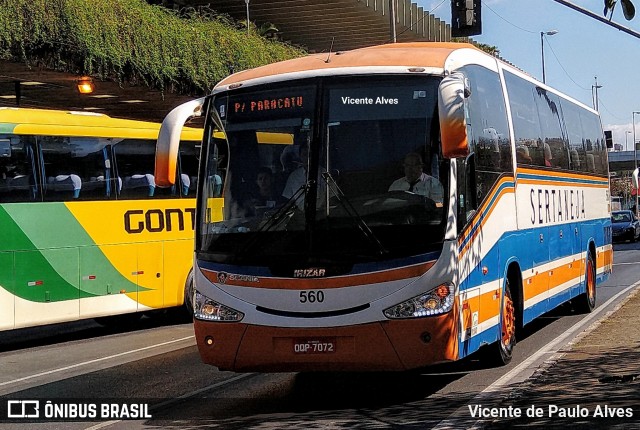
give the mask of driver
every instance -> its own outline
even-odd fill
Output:
[[[437,206],[441,207],[443,200],[443,188],[439,180],[423,172],[423,164],[421,156],[418,153],[412,152],[407,154],[404,160],[404,170],[405,176],[394,181],[389,188],[389,191],[406,191],[427,197],[434,201]]]

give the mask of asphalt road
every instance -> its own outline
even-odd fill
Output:
[[[529,325],[517,346],[510,366],[486,369],[476,356],[445,367],[435,367],[421,373],[393,374],[237,374],[219,371],[200,362],[190,324],[147,318],[126,328],[104,328],[90,321],[0,333],[0,409],[10,400],[35,399],[40,401],[42,411],[47,401],[80,405],[77,413],[89,413],[88,405],[95,404],[99,415],[102,404],[129,405],[128,413],[133,413],[132,402],[143,404],[143,412],[154,417],[135,420],[86,420],[66,422],[54,418],[45,422],[25,422],[18,420],[1,424],[3,429],[118,429],[147,428],[236,429],[326,428],[333,429],[401,429],[450,428],[447,420],[458,410],[481,399],[485,401],[510,383],[525,379],[532,374],[544,359],[572,340],[574,336],[622,300],[626,290],[640,278],[640,243],[614,245],[614,272],[608,282],[599,287],[597,314],[583,315],[575,314],[570,306],[564,306]]]

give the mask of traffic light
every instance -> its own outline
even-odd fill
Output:
[[[451,33],[452,37],[466,37],[475,35],[479,35],[482,33],[481,24],[481,0],[451,0],[451,9],[452,13],[451,28]]]
[[[604,131],[606,146],[608,149],[613,148],[613,144],[612,131],[608,130],[606,130]]]

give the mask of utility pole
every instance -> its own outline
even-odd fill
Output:
[[[389,0],[389,4],[388,11],[389,9],[390,29],[390,39],[392,43],[396,43],[397,42],[396,35],[396,11],[395,4],[396,0]]]

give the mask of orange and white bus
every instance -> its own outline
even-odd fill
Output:
[[[197,202],[195,265],[195,332],[202,360],[223,369],[239,371],[323,371],[402,370],[461,359],[484,346],[498,364],[510,361],[519,328],[568,300],[587,313],[595,307],[596,287],[611,271],[612,259],[607,152],[598,112],[466,43],[417,43],[386,45],[327,55],[314,55],[237,73],[220,82],[209,96],[175,109],[164,120],[157,148],[156,179],[170,185],[174,175],[176,139],[185,120],[199,110],[206,118]],[[223,181],[223,218],[217,217],[211,185]],[[281,139],[260,139],[259,133],[268,133]],[[272,188],[262,192],[265,174]]]

